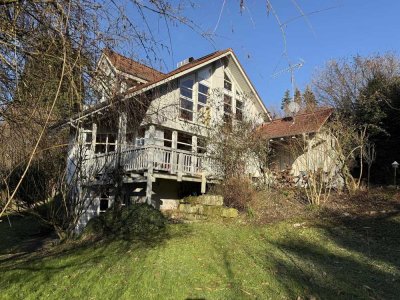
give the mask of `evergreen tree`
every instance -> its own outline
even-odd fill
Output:
[[[81,59],[70,45],[63,46],[61,42],[54,37],[49,36],[47,33],[43,32],[36,37],[41,41],[36,44],[36,53],[29,56],[26,61],[24,67],[19,83],[16,90],[15,101],[21,108],[34,109],[37,111],[36,117],[40,118],[46,116],[56,96],[59,84],[61,79],[61,84],[60,91],[51,118],[53,120],[61,119],[69,117],[80,109],[83,99],[83,84],[82,73],[79,71],[84,67]],[[61,76],[62,72],[63,64],[65,64],[65,69],[63,77]],[[64,60],[64,50],[67,54]]]
[[[281,103],[281,109],[284,111],[286,111],[287,107],[291,100],[290,93],[291,92],[287,89],[284,94],[284,96]]]
[[[303,98],[301,93],[299,89],[297,88],[296,87],[294,94],[294,102],[296,102],[301,108],[303,104]]]
[[[317,101],[315,96],[310,86],[307,86],[306,89],[303,94],[303,98],[305,109],[308,112],[312,112],[317,106]]]

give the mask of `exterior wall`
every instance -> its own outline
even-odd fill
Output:
[[[256,124],[261,124],[264,120],[264,112],[262,107],[258,104],[254,95],[238,70],[233,63],[229,63],[225,68],[221,61],[217,61],[211,64],[184,76],[181,79],[189,77],[193,78],[195,83],[193,87],[193,122],[184,120],[179,117],[180,90],[179,89],[179,79],[162,88],[157,98],[153,100],[147,113],[147,118],[143,121],[142,126],[150,123],[177,130],[199,135],[207,136],[207,131],[222,122],[224,101],[223,97],[224,77],[224,69],[229,74],[233,83],[233,113],[235,113],[236,103],[236,89],[244,94],[246,98],[243,110],[245,119],[250,120],[254,120]],[[198,75],[200,71],[207,68],[211,68],[211,76],[207,83],[210,89],[210,96],[208,100],[210,108],[210,121],[205,124],[199,121],[199,114],[197,113],[198,101],[198,84],[201,80]]]
[[[222,60],[216,61],[171,82],[153,91],[153,99],[140,125],[146,129],[144,137],[156,146],[164,146],[164,129],[172,130],[172,148],[177,149],[177,131],[192,134],[192,150],[195,154],[197,150],[197,136],[207,137],[213,129],[223,122],[224,110],[224,71],[228,74],[232,83],[232,116],[236,114],[236,90],[245,96],[243,111],[244,120],[251,120],[260,125],[264,121],[265,111],[259,103],[239,69],[231,59],[225,59],[228,63],[224,65]],[[152,178],[153,169],[149,167],[145,173],[140,176],[147,176],[147,182],[142,182],[145,186],[144,190],[139,194],[128,192],[130,198],[139,201],[151,199],[151,203],[160,208],[169,201],[177,200],[181,195],[182,189],[188,189],[200,193],[204,186],[199,182],[188,182],[176,181],[182,179],[182,174],[177,174],[176,180],[156,179]],[[110,130],[119,134],[118,143],[114,149],[125,146],[125,132],[134,133],[137,128],[130,128],[135,122],[130,123],[126,118],[127,114],[122,113],[118,120],[105,122],[114,128],[105,128],[101,121],[91,124],[85,124],[85,128],[79,128],[79,144],[72,145],[68,160],[73,161],[74,155],[79,155],[78,150],[80,145],[84,146],[87,150],[86,158],[95,157],[96,134],[105,133]],[[180,94],[179,81],[189,76],[195,80],[192,91],[193,107],[193,121],[187,121],[180,118]],[[197,111],[198,105],[199,81],[209,86],[209,97],[207,101],[209,108],[209,119],[203,122],[199,122],[199,116]],[[89,219],[99,214],[99,199],[89,197],[93,201],[80,221],[77,230],[80,231],[87,223]],[[104,68],[106,74],[110,79],[110,86],[115,85],[116,79],[120,75],[105,58],[100,68]],[[199,73],[207,68],[211,70],[209,79],[200,78]],[[134,188],[136,184],[132,184],[124,187],[130,190]],[[191,163],[195,165],[199,158],[194,158]],[[123,115],[125,115],[125,128],[122,124]],[[87,136],[92,136],[91,141],[87,141]],[[255,171],[249,169],[248,174]],[[102,118],[108,118],[104,114]]]
[[[320,169],[330,176],[335,176],[339,170],[338,160],[336,154],[332,145],[333,141],[327,133],[318,133],[309,139],[303,137],[297,137],[298,143],[292,140],[285,145],[274,148],[275,152],[273,159],[276,169],[280,171],[290,167],[292,175],[295,177],[310,171],[315,171]],[[300,144],[307,140],[302,152],[301,150]],[[291,142],[294,146],[289,146]]]

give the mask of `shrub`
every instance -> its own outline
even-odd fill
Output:
[[[222,195],[224,198],[224,205],[235,208],[242,211],[247,209],[248,205],[251,201],[255,194],[255,190],[253,184],[249,179],[245,178],[239,178],[233,177],[227,179],[220,185],[215,188],[215,193]]]
[[[129,207],[124,207],[116,211],[111,208],[103,214],[90,220],[85,229],[84,234],[85,236],[89,236],[101,238],[105,237],[140,238],[148,236],[155,236],[164,232],[167,224],[167,219],[163,216],[161,212],[146,204],[137,204]]]

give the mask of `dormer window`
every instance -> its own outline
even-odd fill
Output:
[[[190,121],[193,121],[193,88],[194,80],[191,78],[186,78],[181,80],[180,85],[180,118]]]

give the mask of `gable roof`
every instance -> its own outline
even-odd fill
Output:
[[[122,71],[140,78],[145,77],[154,79],[147,82],[131,88],[121,95],[123,100],[132,97],[134,97],[167,82],[180,77],[188,73],[196,70],[211,62],[216,61],[230,55],[234,58],[247,82],[254,93],[261,107],[270,119],[270,115],[260,97],[238,60],[232,49],[230,48],[224,50],[219,50],[194,60],[170,72],[165,74],[116,53],[109,49],[105,49],[104,53],[109,59],[111,63],[116,63],[116,68]],[[92,106],[68,120],[59,123],[55,128],[62,126],[69,122],[80,120],[95,112],[105,109],[111,105],[110,101],[105,101]],[[142,70],[144,71],[144,75],[133,75]]]
[[[161,78],[166,75],[159,71],[138,62],[134,60],[130,59],[107,48],[103,52],[110,61],[113,66],[120,71],[134,76],[144,80],[148,82],[152,82]]]
[[[321,128],[326,122],[333,112],[333,108],[323,107],[325,108],[319,108],[312,112],[305,113],[299,114],[293,117],[288,117],[284,118],[276,119],[270,122],[262,124],[259,128],[259,132],[264,136],[271,139],[290,136],[294,136],[305,133],[311,133],[318,132]]]
[[[152,88],[186,74],[200,68],[206,64],[221,59],[226,56],[231,55],[237,64],[239,68],[256,97],[261,107],[268,116],[271,119],[268,111],[261,99],[261,98],[239,62],[239,61],[231,48],[228,49],[216,51],[200,58],[194,60],[168,73],[156,80],[130,89],[124,94],[126,95],[135,94],[139,91],[145,91]]]
[[[172,70],[172,71],[153,81],[137,87],[129,89],[125,94],[133,93],[134,92],[145,88],[149,86],[156,85],[159,83],[163,83],[163,82],[168,80],[169,79],[175,78],[175,75],[180,75],[186,71],[194,69],[197,66],[199,66],[212,60],[216,58],[222,58],[219,56],[222,56],[227,53],[233,50],[229,48],[229,49],[218,51],[212,53],[202,57],[194,60],[176,69]]]

